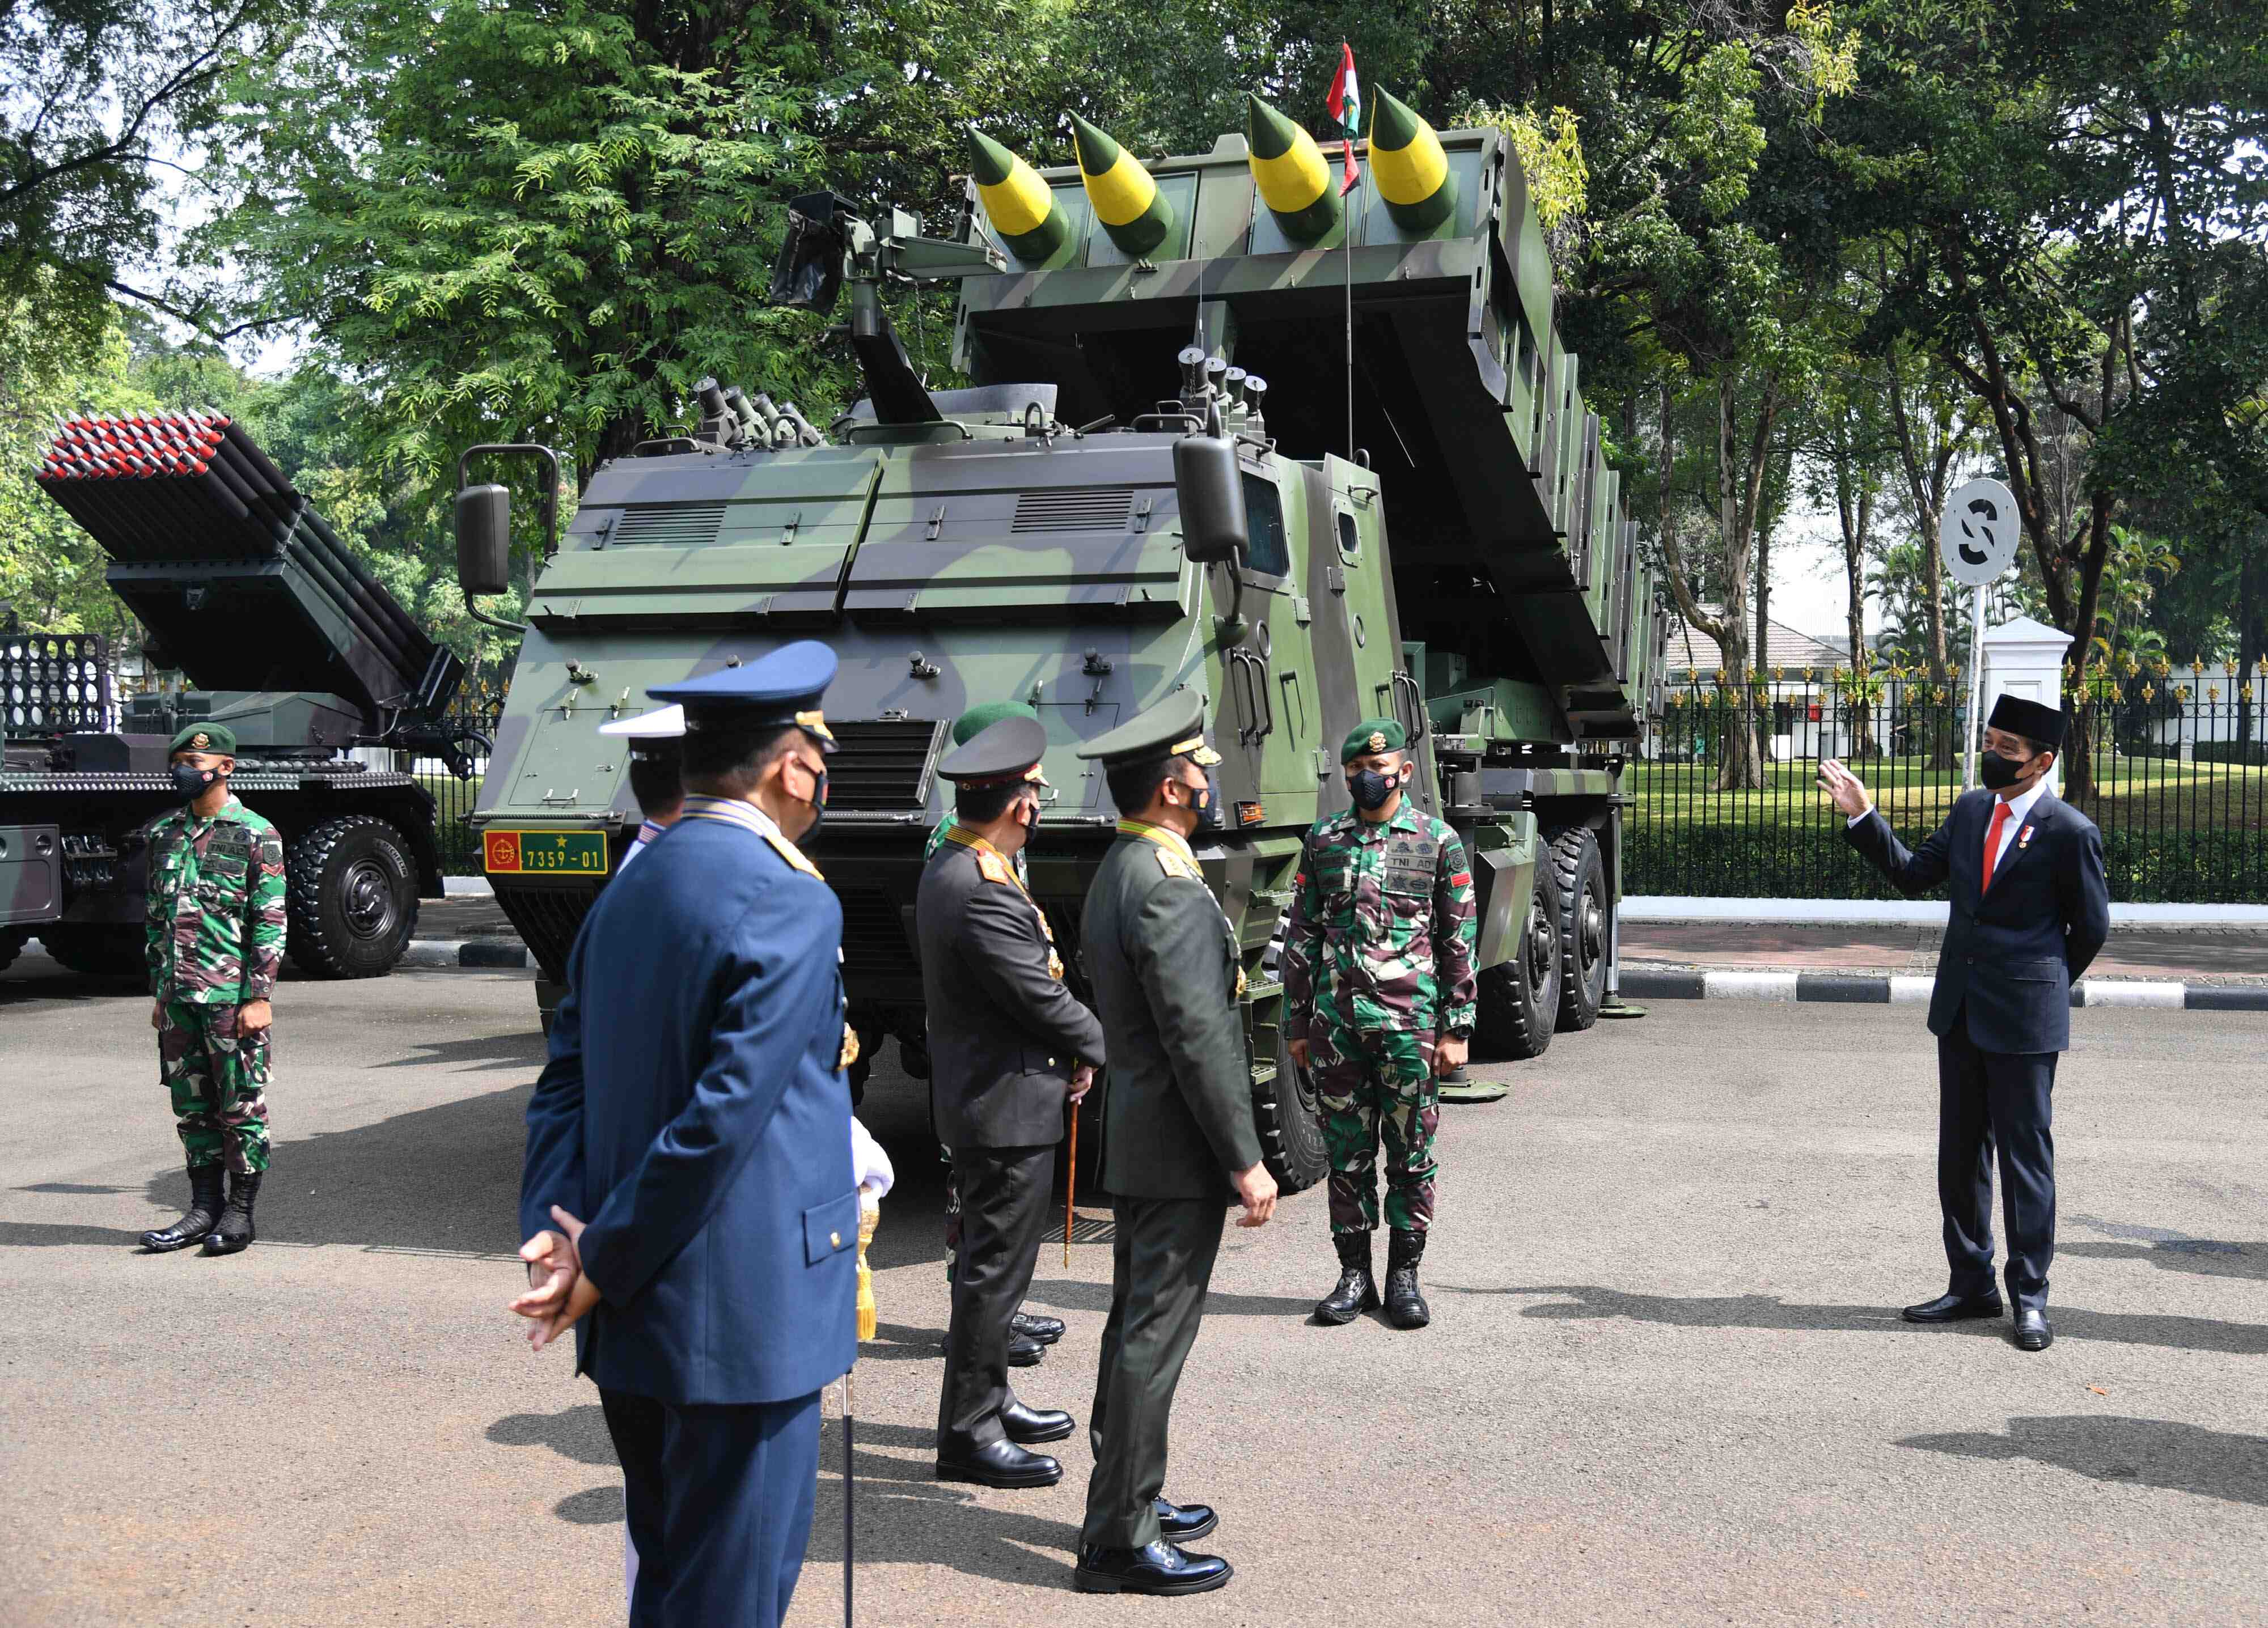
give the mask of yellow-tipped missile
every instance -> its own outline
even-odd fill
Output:
[[[1248,160],[1260,196],[1287,238],[1297,243],[1316,243],[1329,234],[1343,217],[1343,204],[1324,158],[1309,133],[1255,95],[1248,93]]]
[[[966,127],[978,194],[988,220],[1007,249],[1018,260],[1035,266],[1049,260],[1069,243],[1071,231],[1069,223],[1052,190],[1022,158],[972,125]]]
[[[1130,256],[1146,257],[1165,243],[1174,227],[1174,211],[1148,172],[1110,136],[1073,112],[1075,153],[1085,187],[1096,217],[1116,246]]]
[[[1430,123],[1381,88],[1375,91],[1368,145],[1373,177],[1395,224],[1403,232],[1414,235],[1432,232],[1451,216],[1456,206],[1456,187],[1440,142]]]

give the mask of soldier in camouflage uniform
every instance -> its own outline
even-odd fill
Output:
[[[1380,1218],[1374,1170],[1381,1139],[1387,1158],[1385,1214],[1391,1234],[1384,1305],[1395,1327],[1422,1328],[1431,1318],[1416,1279],[1432,1215],[1439,1077],[1463,1064],[1475,1015],[1475,897],[1465,846],[1447,825],[1420,811],[1402,792],[1414,773],[1401,723],[1380,718],[1361,722],[1344,741],[1341,756],[1354,809],[1318,821],[1307,837],[1283,953],[1285,1030],[1294,1060],[1313,1072],[1332,1172],[1328,1186],[1330,1225],[1343,1269],[1337,1287],[1315,1307],[1320,1321],[1340,1325],[1381,1303],[1372,1271],[1372,1236]]]
[[[205,1255],[232,1255],[254,1242],[254,1204],[270,1156],[266,1104],[272,993],[286,938],[285,865],[281,838],[270,822],[244,807],[228,788],[237,742],[226,726],[200,723],[182,730],[172,744],[173,779],[188,806],[158,818],[149,830],[147,948],[162,1080],[169,1087],[192,1189],[191,1207],[174,1226],[143,1234],[142,1243],[153,1253],[174,1250],[202,1241]]]
[[[1060,1318],[1028,1312],[1020,1308],[1012,1316],[1008,1360],[1012,1366],[1028,1367],[1041,1362],[1045,1349],[1063,1338],[1067,1326]],[[954,747],[962,746],[996,722],[1009,717],[1038,718],[1035,708],[1015,700],[983,703],[961,713],[949,731]],[[940,1148],[946,1168],[945,1215],[946,1270],[950,1283],[960,1249],[962,1206],[958,1176],[954,1173],[952,1149]],[[947,834],[958,823],[950,812],[933,829],[925,844],[923,858],[924,867],[947,843]],[[1029,887],[1026,854],[1020,848],[1012,861],[1019,886]]]

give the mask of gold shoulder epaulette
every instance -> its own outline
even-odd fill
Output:
[[[1013,871],[1002,855],[988,847],[976,850],[976,855],[981,875],[989,882],[1012,886],[1017,885]]]
[[[1203,880],[1201,869],[1177,853],[1161,845],[1158,845],[1156,856],[1161,870],[1166,876]]]
[[[793,868],[815,879],[823,880],[822,874],[813,863],[793,843],[784,837],[767,832],[762,833],[765,840]]]

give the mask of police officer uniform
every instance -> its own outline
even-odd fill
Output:
[[[1029,1285],[1047,1216],[1067,1093],[1075,1067],[1103,1061],[1104,1040],[1096,1017],[1069,992],[1050,928],[1005,854],[957,822],[923,871],[916,908],[939,1134],[950,1148],[962,1205],[938,1429],[937,1476],[1008,1488],[1053,1485],[1062,1475],[1057,1460],[1023,1448],[1068,1435],[1074,1423],[1066,1412],[1030,1409],[1017,1399],[1005,1377],[1011,1320]],[[1010,716],[994,723],[939,762],[939,774],[963,789],[1046,785],[1038,766],[1048,739],[1036,719]]]
[[[681,742],[686,728],[683,706],[675,703],[600,726],[600,736],[625,740],[633,764],[628,778],[634,788],[643,781],[674,788],[674,799],[667,807],[648,806],[644,796],[639,796],[640,827],[616,867],[617,876],[642,854],[646,847],[674,822],[682,803],[681,774]]]
[[[1226,1583],[1231,1570],[1224,1559],[1179,1551],[1174,1542],[1200,1536],[1215,1523],[1204,1506],[1175,1507],[1162,1499],[1171,1407],[1183,1363],[1197,1333],[1235,1175],[1262,1160],[1239,998],[1242,982],[1241,950],[1187,843],[1175,831],[1124,818],[1083,903],[1081,944],[1112,1064],[1103,1088],[1101,1185],[1112,1195],[1115,1221],[1112,1303],[1103,1338],[1091,1425],[1094,1457],[1074,1586],[1087,1591],[1193,1592]],[[1078,755],[1108,765],[1174,755],[1208,768],[1221,760],[1204,739],[1200,697],[1182,690],[1127,723],[1086,744]]]
[[[821,1389],[848,1370],[855,1356],[858,1201],[851,1162],[839,905],[814,865],[762,811],[740,799],[695,796],[666,840],[601,892],[572,949],[545,1067],[531,1098],[520,1210],[524,1236],[552,1228],[552,1205],[586,1220],[579,1260],[600,1302],[577,1326],[578,1370],[593,1378],[624,1473],[627,1515],[639,1562],[632,1628],[778,1624],[799,1577],[814,1509]],[[806,641],[748,664],[648,693],[686,706],[688,732],[794,725],[823,748],[833,744],[818,702],[836,666],[830,649]]]

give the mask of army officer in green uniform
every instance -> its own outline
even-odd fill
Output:
[[[1337,1287],[1315,1307],[1320,1323],[1343,1325],[1381,1302],[1372,1278],[1372,1234],[1380,1218],[1374,1170],[1381,1140],[1387,1155],[1386,1218],[1391,1232],[1384,1302],[1388,1321],[1403,1330],[1424,1327],[1431,1318],[1417,1279],[1433,1213],[1438,1078],[1463,1063],[1475,1016],[1475,894],[1465,847],[1449,825],[1417,808],[1405,793],[1414,771],[1402,724],[1382,717],[1359,722],[1343,743],[1343,766],[1352,808],[1318,821],[1306,840],[1283,951],[1286,1037],[1294,1062],[1313,1071],[1330,1162],[1329,1221],[1342,1269]]]
[[[286,939],[285,859],[276,826],[243,805],[230,789],[237,741],[224,724],[195,724],[180,731],[172,743],[171,777],[186,806],[153,822],[148,840],[147,956],[163,1082],[169,1088],[192,1192],[191,1208],[173,1225],[141,1235],[145,1250],[164,1253],[202,1242],[205,1255],[235,1254],[254,1241],[254,1206],[270,1157],[267,1109],[271,1001]]]
[[[1245,1207],[1239,1226],[1263,1226],[1273,1213],[1278,1186],[1263,1164],[1238,1000],[1241,979],[1240,947],[1197,864],[1189,839],[1219,819],[1219,794],[1205,771],[1220,759],[1204,743],[1199,696],[1185,690],[1079,749],[1081,759],[1100,759],[1123,818],[1084,901],[1081,945],[1111,1061],[1104,1089],[1101,1185],[1114,1197],[1114,1287],[1090,1422],[1094,1457],[1074,1586],[1080,1591],[1182,1595],[1219,1588],[1232,1575],[1226,1560],[1180,1548],[1217,1523],[1203,1506],[1178,1507],[1163,1499],[1170,1409],[1182,1366],[1197,1334],[1231,1195]]]

